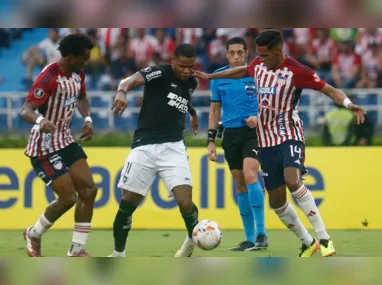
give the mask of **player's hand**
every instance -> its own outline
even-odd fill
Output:
[[[363,124],[365,120],[365,116],[366,112],[363,108],[355,104],[351,103],[348,107],[348,108],[357,118],[357,125],[362,124]]]
[[[207,74],[201,71],[195,70],[192,71],[192,76],[198,79],[203,80],[209,80],[210,78],[209,79],[209,74]]]
[[[93,128],[93,124],[90,122],[85,122],[82,129],[82,133],[80,137],[80,138],[82,142],[90,141],[92,138],[94,133]]]
[[[127,102],[125,94],[118,92],[115,98],[113,105],[111,109],[114,113],[116,115],[122,115],[127,106]]]
[[[190,118],[190,122],[192,130],[195,136],[197,134],[198,130],[199,123],[198,121],[198,117],[196,114],[195,116],[191,116]]]
[[[40,122],[40,131],[44,133],[53,133],[57,128],[52,122],[45,118]]]
[[[252,128],[256,128],[258,123],[258,119],[257,116],[251,116],[249,117],[245,120],[245,121],[248,127]]]
[[[216,148],[215,142],[209,142],[208,145],[208,156],[210,160],[211,161],[215,162],[217,161]]]

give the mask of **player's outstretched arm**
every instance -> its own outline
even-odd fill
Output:
[[[137,72],[136,73],[122,80],[121,81],[118,87],[117,95],[116,96],[113,104],[112,109],[115,115],[122,115],[127,106],[127,101],[126,96],[127,92],[137,87],[143,86],[145,83],[145,81],[141,73]]]
[[[207,74],[203,72],[197,70],[193,70],[193,76],[201,80],[223,79],[235,79],[244,78],[250,76],[247,71],[245,66],[239,66],[241,67],[232,68],[224,71],[211,74]]]
[[[351,102],[351,101],[343,91],[332,86],[328,84],[327,84],[319,91],[321,92],[329,97],[338,105],[342,105],[344,106],[352,112],[357,118],[357,124],[363,124],[365,120],[365,114],[366,114],[365,110],[361,107]]]

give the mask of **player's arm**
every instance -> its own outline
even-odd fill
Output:
[[[90,106],[89,101],[87,97],[86,90],[85,78],[85,74],[82,70],[80,74],[81,80],[81,86],[80,93],[77,100],[77,106],[78,110],[87,123],[87,121],[88,121],[92,123],[91,116]]]
[[[214,142],[217,134],[217,130],[219,126],[219,122],[221,115],[221,98],[220,91],[218,85],[218,81],[212,79],[210,87],[211,92],[210,97],[211,102],[210,105],[209,117],[208,132],[208,145],[209,143],[210,142]]]
[[[136,73],[130,76],[125,79],[121,80],[120,85],[119,83],[117,94],[112,107],[114,114],[118,115],[122,115],[127,106],[127,101],[126,96],[129,91],[137,87],[143,86],[145,84],[145,80],[143,76],[140,72],[136,72]]]
[[[217,130],[218,126],[219,126],[219,122],[221,115],[221,102],[215,101],[217,102],[211,102],[210,106],[209,119],[209,123],[208,128],[210,129]]]
[[[51,133],[56,130],[56,126],[51,122],[38,113],[38,109],[44,104],[45,104],[51,95],[52,91],[49,82],[45,83],[46,81],[46,77],[38,77],[28,94],[25,102],[22,108],[20,115],[22,119],[31,124],[39,125],[41,131],[47,133]],[[40,84],[43,80],[44,84]]]
[[[201,80],[225,79],[235,79],[244,78],[250,76],[247,70],[246,66],[239,66],[241,67],[232,68],[221,72],[217,72],[212,74],[207,74],[203,72],[196,70],[193,71],[193,76]]]
[[[82,82],[80,93],[77,100],[77,106],[78,110],[82,116],[84,118],[85,122],[82,129],[82,133],[80,137],[81,141],[84,142],[88,141],[92,139],[94,133],[93,128],[93,122],[91,117],[91,113],[89,101],[86,95],[85,74],[83,73],[81,74]]]
[[[48,133],[52,133],[56,130],[56,126],[51,122],[42,116],[37,113],[36,111],[39,107],[36,103],[32,102],[25,102],[25,103],[22,108],[21,113],[21,118],[29,123],[36,125],[39,125],[40,127],[41,132]]]
[[[351,102],[351,101],[343,91],[332,86],[328,84],[324,84],[326,85],[319,91],[322,93],[331,98],[336,104],[345,106],[348,109],[357,117],[357,124],[363,124],[365,120],[365,110],[361,107]]]
[[[197,113],[192,104],[191,99],[190,99],[188,103],[188,112],[190,115],[190,122],[193,133],[196,135],[198,131],[199,124],[198,117]]]

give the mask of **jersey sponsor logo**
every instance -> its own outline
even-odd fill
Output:
[[[151,71],[151,67],[147,67],[141,70],[144,72],[150,72]]]
[[[168,105],[169,105],[176,108],[181,112],[184,113],[188,112],[188,100],[171,92],[170,92],[167,97],[167,98],[171,99],[168,101]]]
[[[245,88],[246,95],[249,97],[253,97],[256,93],[256,89],[254,85],[246,85]]]
[[[277,83],[278,86],[281,87],[286,84],[286,78],[281,76],[281,77],[278,78]]]
[[[64,106],[62,107],[66,107],[73,104],[77,101],[77,97],[75,96],[74,96],[66,100],[65,101]]]
[[[149,81],[155,78],[161,77],[162,75],[162,71],[160,70],[156,71],[155,71],[148,74],[146,76],[147,81]]]
[[[259,94],[264,95],[275,95],[276,93],[276,87],[262,87],[258,88],[258,90]]]
[[[44,90],[42,88],[38,88],[34,90],[34,97],[38,99],[42,98],[44,95]]]
[[[279,135],[282,137],[286,136],[286,130],[284,118],[284,114],[282,113],[281,113],[278,115],[277,122],[278,127]]]

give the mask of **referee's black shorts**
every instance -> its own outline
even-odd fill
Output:
[[[228,163],[230,170],[243,170],[243,160],[246,158],[253,158],[258,160],[258,145],[256,129],[254,128],[252,129],[246,126],[245,127],[233,128],[226,128],[224,131],[222,145],[225,154],[225,158]]]

